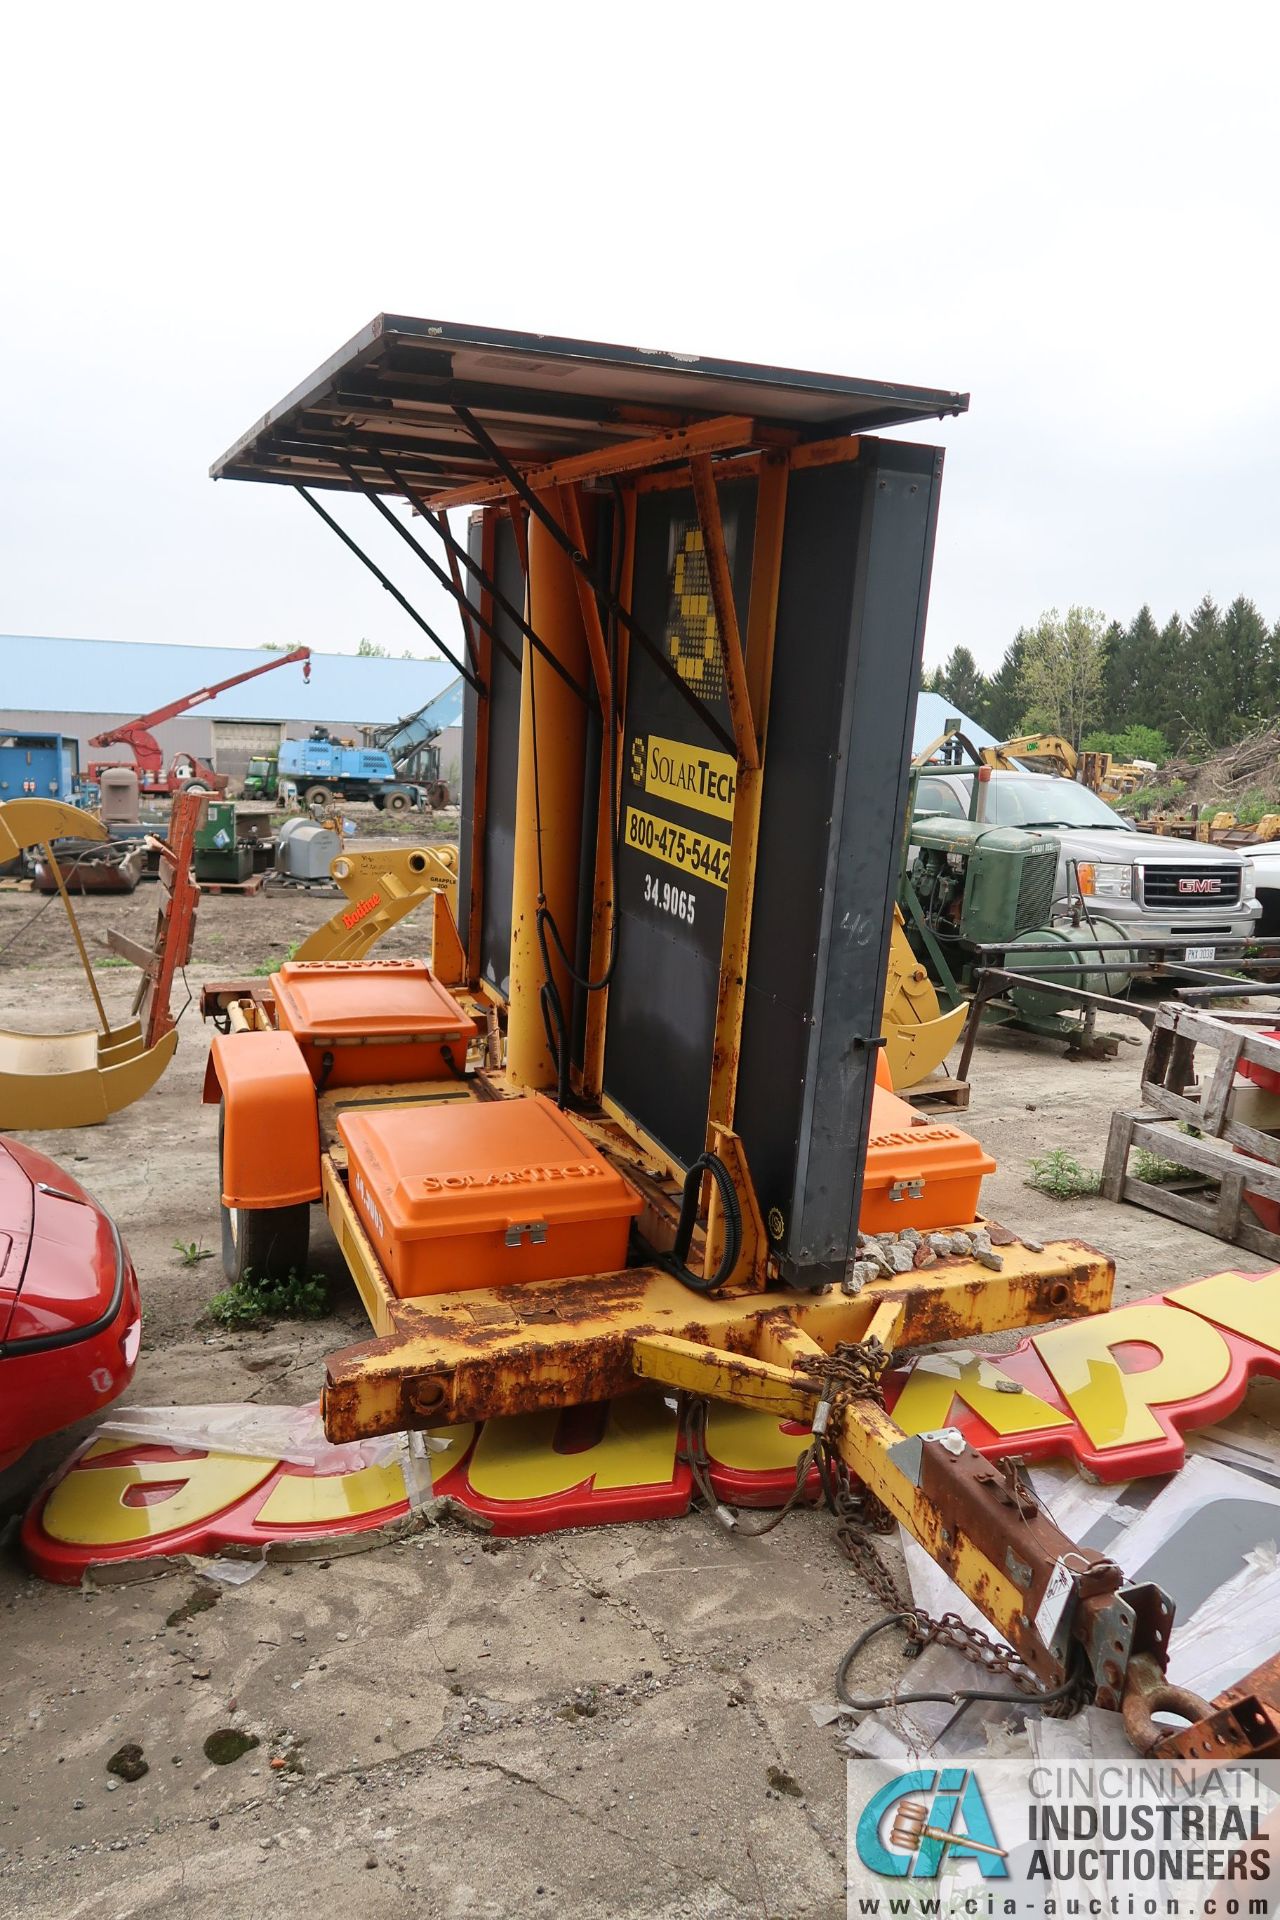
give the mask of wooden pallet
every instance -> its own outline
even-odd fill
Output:
[[[265,874],[256,872],[248,880],[238,883],[201,881],[199,884],[201,895],[236,894],[246,896],[254,896],[262,893],[265,882]]]
[[[1209,1014],[1185,1005],[1167,1003],[1158,1008],[1141,1077],[1142,1108],[1148,1114],[1194,1125],[1203,1135],[1241,1149],[1266,1162],[1280,1165],[1280,1140],[1271,1129],[1280,1127],[1277,1097],[1236,1078],[1245,1064],[1270,1070],[1280,1086],[1280,1042],[1269,1037],[1265,1029],[1280,1026],[1280,1015],[1254,1012]],[[1204,1071],[1197,1059],[1197,1049],[1204,1046],[1214,1054],[1212,1066]]]
[[[1196,1138],[1183,1132],[1179,1123],[1149,1109],[1119,1110],[1113,1114],[1101,1181],[1101,1194],[1109,1200],[1134,1204],[1194,1228],[1280,1264],[1280,1236],[1265,1229],[1245,1200],[1245,1189],[1280,1203],[1280,1166],[1239,1154],[1227,1140],[1210,1137]],[[1130,1154],[1140,1148],[1185,1170],[1184,1180],[1155,1182],[1129,1172]],[[1274,1154],[1280,1142],[1267,1136]]]
[[[898,1096],[910,1105],[924,1111],[943,1110],[961,1111],[967,1109],[970,1103],[970,1083],[940,1073],[935,1077],[926,1079],[917,1085],[902,1091]]]

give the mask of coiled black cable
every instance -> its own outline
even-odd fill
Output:
[[[660,1257],[660,1263],[684,1285],[698,1294],[712,1294],[726,1284],[737,1264],[742,1242],[742,1218],[740,1205],[728,1169],[716,1155],[705,1151],[691,1164],[683,1183],[681,1209],[674,1243],[670,1251]],[[724,1218],[725,1240],[723,1253],[714,1273],[707,1278],[688,1267],[687,1260],[698,1209],[703,1173],[709,1174],[718,1188]]]

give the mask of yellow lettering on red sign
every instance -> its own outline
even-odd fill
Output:
[[[599,1489],[668,1485],[675,1463],[675,1423],[662,1398],[632,1395],[609,1406],[604,1434],[594,1446],[573,1452],[557,1452],[554,1444],[562,1413],[553,1410],[509,1417],[484,1424],[467,1469],[467,1479],[478,1496],[497,1501],[530,1500],[567,1492],[589,1480]]]
[[[908,1435],[934,1431],[949,1424],[953,1403],[958,1398],[999,1435],[1012,1435],[1073,1424],[1067,1416],[1028,1390],[1017,1393],[999,1390],[999,1382],[1011,1379],[991,1360],[978,1354],[925,1355],[916,1361],[893,1407],[892,1421]]]
[[[407,1502],[404,1474],[398,1462],[387,1465],[371,1466],[348,1473],[317,1476],[307,1473],[287,1473],[282,1476],[254,1517],[259,1524],[286,1526],[321,1526],[342,1521]]]
[[[1094,1447],[1115,1448],[1161,1438],[1165,1430],[1151,1409],[1192,1400],[1220,1385],[1230,1371],[1231,1353],[1219,1332],[1191,1314],[1162,1303],[1140,1303],[1035,1335],[1032,1343]],[[1159,1358],[1154,1366],[1125,1372],[1116,1361],[1113,1348],[1133,1343],[1156,1348]]]
[[[776,1416],[730,1403],[715,1401],[710,1403],[707,1425],[707,1447],[710,1458],[715,1465],[743,1472],[768,1472],[780,1469],[794,1469],[810,1440],[809,1432],[786,1434]]]
[[[1167,1296],[1170,1302],[1274,1351],[1280,1351],[1280,1269],[1258,1275],[1246,1275],[1235,1272],[1221,1273],[1176,1289]]]
[[[58,1541],[81,1546],[110,1546],[142,1541],[205,1521],[242,1499],[276,1470],[277,1462],[214,1452],[193,1458],[173,1461],[148,1460],[115,1467],[85,1468],[82,1462],[56,1485],[41,1516],[44,1531]],[[157,1498],[127,1504],[129,1493],[142,1488],[165,1489]],[[119,1450],[121,1441],[97,1443],[90,1454]]]

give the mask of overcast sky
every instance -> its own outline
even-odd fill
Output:
[[[365,635],[398,652],[423,645],[415,627],[292,493],[206,478],[211,459],[380,310],[668,348],[972,391],[969,415],[916,433],[947,445],[926,660],[963,641],[990,668],[1020,623],[1076,600],[1126,618],[1148,599],[1158,615],[1243,591],[1279,619],[1276,81],[1280,33],[1271,5],[831,6],[682,3],[358,7],[258,4],[11,7],[4,12],[3,223],[0,227],[0,632],[349,650]],[[426,575],[362,501],[342,505],[434,623],[452,619]]]

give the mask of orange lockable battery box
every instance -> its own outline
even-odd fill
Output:
[[[348,1151],[350,1194],[398,1297],[617,1271],[626,1263],[629,1222],[643,1204],[637,1192],[586,1140],[552,1101],[537,1094],[505,1100],[347,1111],[338,1117],[338,1132]]]
[[[314,1080],[326,1089],[444,1078],[464,1070],[468,1045],[478,1026],[421,961],[406,959],[372,962],[287,962],[271,979],[279,1026],[297,1039]]]
[[[975,1139],[950,1124],[914,1125],[911,1107],[878,1084],[874,1090],[859,1226],[864,1233],[893,1233],[910,1226],[922,1231],[966,1225],[977,1218],[981,1181],[997,1165]]]

